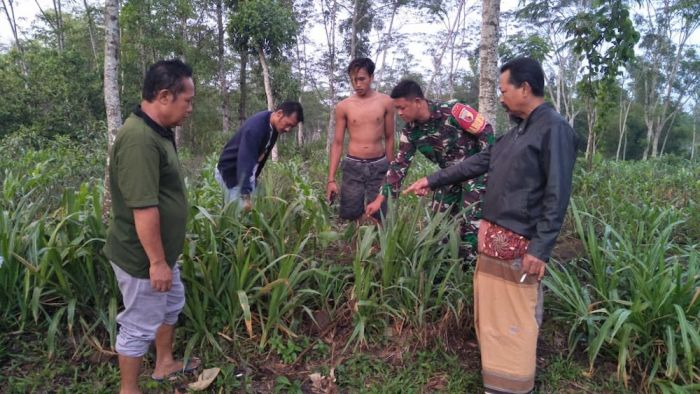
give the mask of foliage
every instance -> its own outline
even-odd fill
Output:
[[[273,57],[282,56],[291,46],[294,42],[298,27],[293,15],[292,10],[283,3],[277,0],[251,0],[239,2],[230,20],[229,25],[229,31],[234,47],[246,47],[251,51],[257,54],[257,50],[261,50],[266,54]]]
[[[551,300],[555,318],[566,321],[570,325],[569,340],[572,352],[581,345],[586,349],[591,369],[603,359],[616,361],[618,375],[626,384],[630,379],[645,386],[667,387],[670,381],[690,386],[698,383],[697,361],[700,356],[700,339],[697,328],[700,323],[700,305],[698,299],[700,284],[700,251],[693,240],[697,240],[698,184],[687,190],[688,181],[698,169],[696,165],[688,174],[682,164],[654,163],[639,163],[635,166],[605,164],[606,169],[597,167],[589,175],[597,174],[591,179],[579,179],[572,209],[573,225],[585,251],[583,259],[566,264],[559,264],[544,281],[554,296]],[[673,171],[662,178],[651,176],[646,171]],[[611,179],[626,179],[626,182],[615,182]]]

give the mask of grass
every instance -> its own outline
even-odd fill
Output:
[[[310,390],[310,372],[317,372],[343,390],[353,392],[474,392],[481,385],[471,331],[471,269],[458,259],[458,235],[453,217],[430,213],[425,202],[412,197],[393,204],[384,226],[339,224],[334,211],[322,197],[324,159],[312,150],[312,155],[268,165],[252,212],[246,214],[221,206],[220,190],[213,177],[214,155],[205,159],[200,174],[188,169],[191,210],[181,272],[187,288],[187,303],[177,333],[179,354],[202,356],[206,365],[224,368],[212,390],[257,392]],[[697,231],[700,192],[700,165],[670,161],[639,163],[599,163],[591,170],[577,169],[573,204],[562,238],[581,241],[573,260],[553,262],[546,281],[547,321],[542,331],[566,332],[565,339],[544,357],[538,377],[539,392],[693,391],[699,383],[700,340],[697,331],[700,314]],[[113,351],[119,296],[110,267],[100,251],[104,241],[100,178],[85,178],[85,174],[101,171],[72,171],[72,161],[41,150],[26,157],[47,159],[35,162],[19,157],[2,175],[0,210],[0,351],[0,375],[7,377],[9,392],[50,391],[63,386],[66,392],[92,392],[113,387],[118,377],[114,362],[103,360]],[[426,163],[416,160],[407,183],[430,170]],[[54,168],[77,182],[56,181],[47,168]],[[543,343],[559,343],[557,334],[546,335]],[[12,162],[0,154],[0,161]]]

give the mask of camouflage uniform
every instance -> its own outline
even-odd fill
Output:
[[[424,123],[412,122],[401,131],[399,152],[390,164],[382,194],[387,198],[390,194],[396,197],[400,191],[402,181],[417,150],[429,160],[442,168],[447,168],[479,152],[494,142],[494,134],[491,126],[487,121],[479,134],[473,134],[461,127],[452,112],[452,108],[458,101],[453,100],[443,103],[428,101],[430,119]],[[467,259],[475,259],[477,242],[478,224],[481,217],[481,199],[485,189],[486,177],[482,176],[456,185],[446,186],[435,191],[431,203],[434,212],[451,209],[453,213],[462,215],[460,219],[460,230],[463,243],[460,249],[460,254]]]

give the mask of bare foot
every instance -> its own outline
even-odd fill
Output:
[[[186,366],[184,365],[183,360],[179,360],[168,363],[164,363],[161,365],[156,365],[153,372],[152,377],[153,379],[158,380],[164,379],[168,377],[173,374],[180,372],[190,372],[196,370],[201,364],[201,360],[196,357],[191,357],[188,361]]]

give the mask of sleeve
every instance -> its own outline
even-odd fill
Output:
[[[384,186],[382,188],[381,192],[386,198],[390,195],[397,197],[400,191],[402,182],[410,166],[416,151],[415,144],[408,139],[408,131],[405,127],[401,133],[400,137],[399,150],[395,158],[391,162],[385,178]]]
[[[565,216],[571,194],[573,169],[576,157],[576,148],[574,132],[569,125],[562,123],[548,131],[544,138],[541,159],[543,164],[546,180],[542,203],[543,207],[542,215],[536,224],[536,231],[528,246],[528,253],[546,262],[549,258],[558,236]]]
[[[135,132],[124,135],[122,140],[114,155],[118,187],[123,196],[126,205],[130,208],[144,208],[158,205],[159,201],[160,159],[160,152],[156,142],[145,133]]]
[[[451,115],[462,130],[476,136],[479,136],[485,132],[488,125],[489,129],[491,124],[487,122],[484,116],[470,106],[463,103],[458,102],[451,107]]]
[[[493,145],[489,145],[486,149],[454,165],[436,172],[428,176],[429,185],[432,190],[442,186],[463,182],[481,175],[488,171],[491,151]]]
[[[253,175],[255,166],[258,162],[258,158],[264,139],[266,130],[258,125],[248,125],[242,130],[243,134],[241,139],[237,161],[237,177],[240,188],[240,195],[249,195],[252,191],[252,186],[250,180]]]

